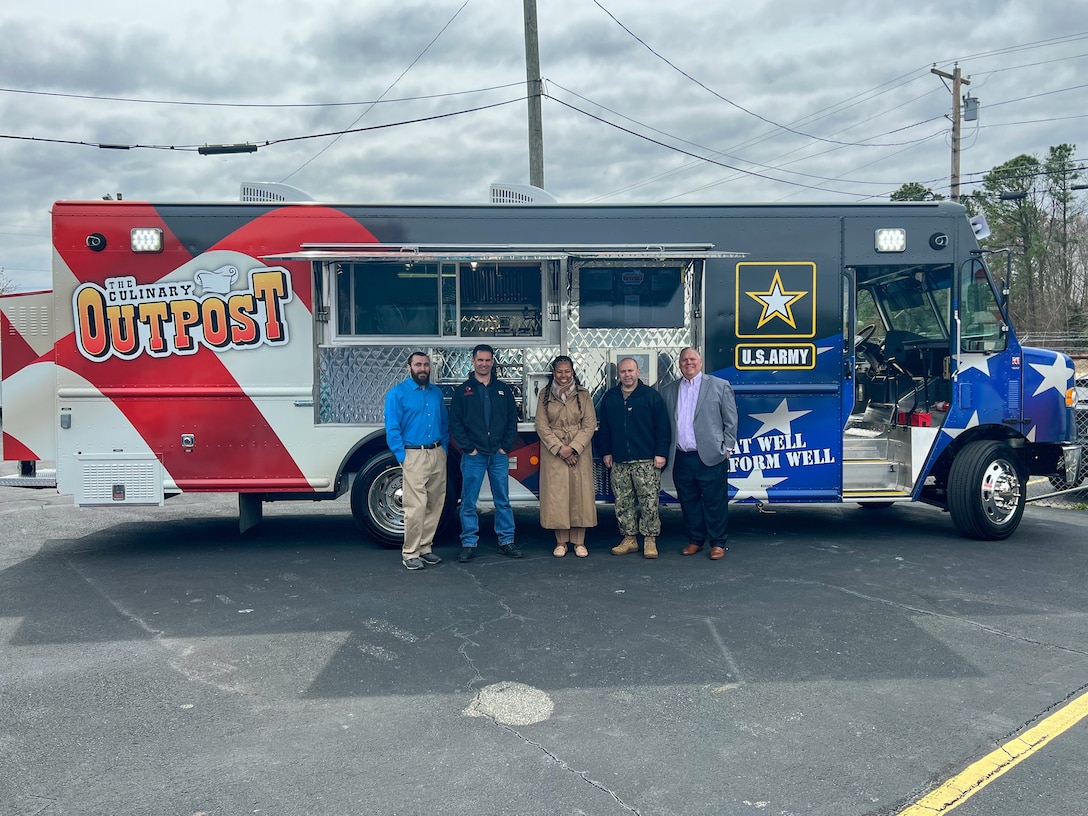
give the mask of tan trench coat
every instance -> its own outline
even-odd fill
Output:
[[[598,424],[591,396],[585,388],[578,387],[565,403],[555,399],[545,402],[545,392],[541,392],[538,401],[535,423],[541,446],[540,481],[540,523],[543,528],[563,530],[597,526],[591,440]],[[578,454],[578,464],[572,468],[558,456],[561,445],[570,445]]]

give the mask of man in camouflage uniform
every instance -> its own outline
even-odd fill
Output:
[[[605,466],[610,468],[617,520],[623,539],[611,552],[617,556],[639,551],[638,532],[644,536],[643,553],[645,558],[658,558],[656,541],[661,529],[659,512],[660,472],[665,467],[672,440],[671,424],[664,401],[658,392],[640,381],[638,362],[628,356],[620,361],[618,367],[619,384],[608,391],[602,399],[599,412],[600,426],[595,438]]]

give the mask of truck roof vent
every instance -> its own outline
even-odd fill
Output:
[[[494,204],[524,204],[557,203],[557,199],[545,190],[531,185],[520,184],[492,183],[490,187],[490,201]]]
[[[251,203],[292,202],[313,201],[312,196],[290,185],[274,182],[242,182],[240,186],[240,201]]]

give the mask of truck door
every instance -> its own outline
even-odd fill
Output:
[[[844,325],[843,269],[838,224],[831,220],[811,219],[817,224],[784,220],[767,223],[766,249],[737,262],[708,262],[705,287],[706,339],[705,371],[731,381],[738,399],[739,437],[730,472],[731,501],[743,503],[839,501],[842,485],[842,417],[850,410],[844,407],[843,389],[853,387],[843,376],[844,360],[849,360]],[[796,234],[804,229],[804,242]]]
[[[1010,335],[1007,318],[997,285],[980,259],[972,259],[961,264],[955,283],[955,306],[953,314],[954,350],[953,378],[955,385],[954,415],[948,418],[953,428],[961,418],[965,423],[977,412],[976,424],[992,424],[1020,429],[1024,415],[1022,386],[1024,366],[1033,361],[1024,359],[1021,350]]]

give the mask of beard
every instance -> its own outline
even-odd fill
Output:
[[[426,386],[429,382],[430,376],[429,372],[424,371],[411,374],[412,379],[420,386]]]

